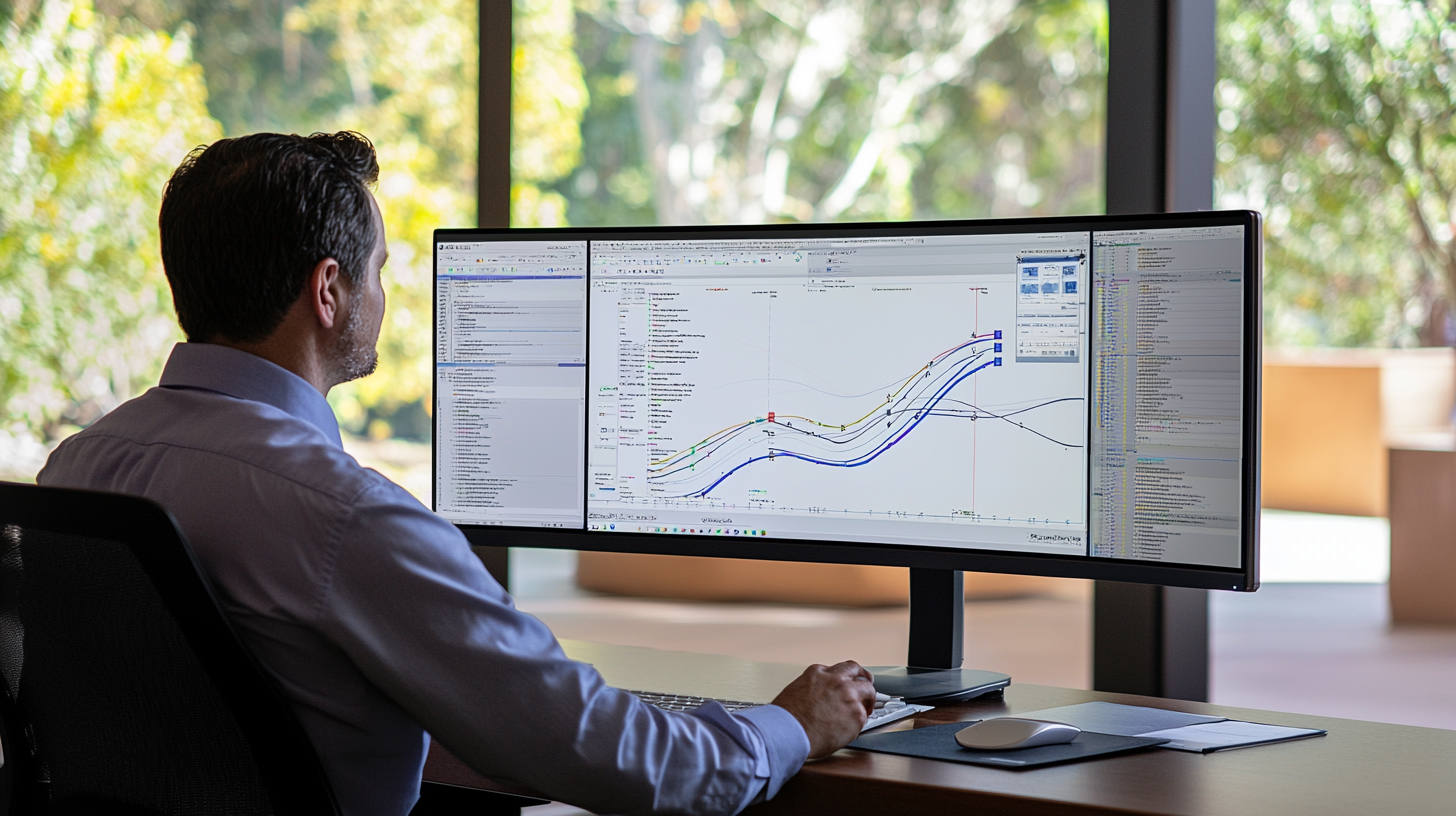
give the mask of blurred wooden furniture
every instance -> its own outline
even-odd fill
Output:
[[[1144,697],[1012,683],[1002,699],[977,701],[935,709],[889,729],[977,719],[1098,700],[1150,706],[1293,726],[1328,729],[1326,737],[1206,755],[1157,750],[1019,772],[847,750],[807,764],[771,801],[749,809],[746,814],[996,813],[1001,814],[1178,814],[1182,816],[1286,816],[1290,814],[1398,813],[1407,816],[1451,813],[1456,797],[1456,731],[1441,730],[1253,710]],[[613,685],[754,700],[769,700],[802,667],[720,657],[563,640],[569,656],[594,664]],[[441,749],[432,747],[424,778],[458,785],[502,789],[472,772]]]
[[[765,561],[760,560],[595,552],[578,553],[577,582],[582,588],[613,594],[724,602],[780,602],[843,606],[879,606],[908,604],[909,578],[908,569],[863,565]],[[1076,580],[1014,575],[965,573],[966,598],[997,598],[1036,594],[1077,594]]]
[[[1456,624],[1456,526],[1456,441],[1450,433],[1440,437],[1423,439],[1407,438],[1389,451],[1389,470],[1391,570],[1388,587],[1392,622],[1398,623],[1435,624]]]
[[[1265,352],[1263,372],[1262,437],[1262,505],[1268,508],[1349,515],[1384,516],[1387,512],[1387,442],[1392,438],[1449,429],[1456,384],[1456,352],[1448,348],[1412,349],[1319,349]]]

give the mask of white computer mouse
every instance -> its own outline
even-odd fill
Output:
[[[981,721],[959,731],[955,736],[957,743],[966,748],[978,750],[1012,750],[1067,743],[1072,741],[1082,732],[1079,728],[1063,723],[1041,720],[1011,717],[1004,717]]]

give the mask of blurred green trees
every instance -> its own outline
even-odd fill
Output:
[[[192,58],[189,37],[121,26],[96,14],[88,0],[51,0],[21,15],[12,8],[0,17],[0,308],[0,435],[54,438],[72,426],[86,423],[155,382],[165,350],[181,335],[171,317],[171,300],[160,265],[155,226],[161,187],[177,163],[195,143],[218,138],[221,129],[208,114],[202,73]]]
[[[477,5],[461,0],[93,0],[0,2],[6,30],[1,128],[7,149],[0,296],[5,427],[53,439],[151,383],[176,334],[156,255],[155,216],[160,185],[189,148],[227,134],[361,130],[377,144],[383,169],[378,193],[392,245],[380,373],[330,394],[345,427],[374,434],[427,434],[430,342],[429,235],[436,226],[473,224]],[[1089,211],[1100,207],[1100,145],[1106,7],[1095,0],[872,2],[515,0],[512,213],[516,224],[605,223],[923,217],[995,213]],[[29,65],[42,54],[56,63],[41,74]]]
[[[474,223],[477,67],[475,2],[454,0],[95,0],[0,2],[0,149],[5,157],[0,176],[0,431],[53,439],[153,383],[172,342],[179,339],[157,253],[155,221],[161,186],[190,148],[223,136],[267,130],[303,133],[355,128],[373,139],[383,169],[377,192],[391,242],[391,259],[385,277],[390,307],[380,342],[380,373],[330,394],[341,421],[355,433],[428,435],[431,230]]]
[[[380,373],[331,395],[343,421],[356,432],[427,434],[430,342],[429,234],[433,227],[474,223],[476,4],[462,0],[0,0],[0,432],[55,439],[152,383],[177,331],[157,258],[155,216],[161,184],[192,145],[246,132],[359,129],[377,143],[383,170],[378,192],[393,246]],[[512,217],[516,224],[632,224],[957,217],[1098,211],[1102,206],[1102,142],[1106,65],[1106,6],[1096,0],[515,0]],[[1218,192],[1223,206],[1252,206],[1268,213],[1267,326],[1271,343],[1363,345],[1449,343],[1456,270],[1452,217],[1456,172],[1452,0],[1224,0],[1221,6]]]
[[[1456,6],[1449,0],[1222,0],[1221,10],[1217,194],[1222,206],[1255,208],[1267,213],[1265,300],[1267,342],[1277,345],[1452,345],[1450,318],[1456,297],[1456,246],[1453,242],[1453,197],[1456,193],[1456,22]]]
[[[1106,4],[1100,0],[710,0],[577,0],[577,48],[591,98],[581,124],[584,144],[582,164],[551,187],[569,202],[568,217],[572,224],[689,223],[936,218],[1101,211],[1106,61]]]
[[[511,165],[511,223],[516,226],[565,226],[567,201],[560,193],[543,188],[569,174],[580,163],[582,140],[581,120],[588,100],[580,62],[575,52],[574,13],[571,0],[516,0],[513,10],[512,110]]]

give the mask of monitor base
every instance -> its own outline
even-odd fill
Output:
[[[905,702],[926,705],[942,705],[960,702],[1003,690],[1010,684],[1010,676],[997,672],[969,669],[945,669],[902,667],[866,667],[874,676],[874,684],[878,692],[892,696],[905,698]]]

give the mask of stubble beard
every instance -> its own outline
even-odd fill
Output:
[[[372,374],[378,366],[377,337],[371,340],[364,337],[364,331],[362,309],[351,309],[339,336],[336,347],[335,364],[337,374],[335,380],[340,384],[359,379]]]

